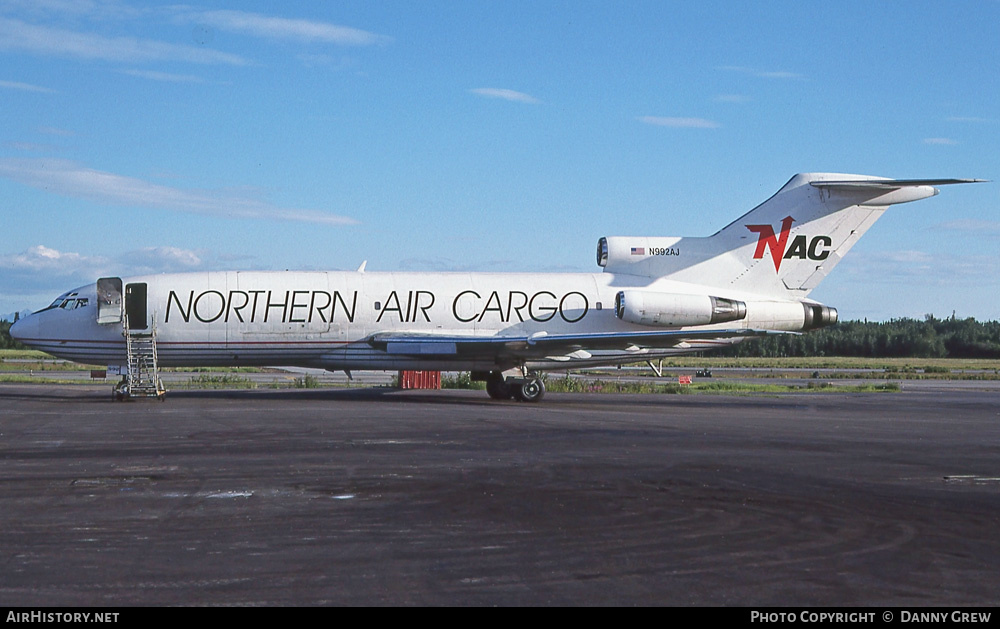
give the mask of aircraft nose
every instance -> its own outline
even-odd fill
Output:
[[[33,338],[33,331],[37,329],[37,321],[34,317],[30,315],[13,323],[9,331],[10,336],[16,341],[23,343],[25,339]]]

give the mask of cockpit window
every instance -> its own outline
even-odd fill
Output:
[[[58,297],[47,307],[37,312],[41,312],[57,308],[68,310],[73,310],[77,308],[85,307],[89,305],[89,299],[85,297],[78,297],[76,292],[70,292],[62,295]]]
[[[55,299],[46,309],[56,308],[59,307],[68,300],[71,296],[75,297],[76,293],[65,293]]]

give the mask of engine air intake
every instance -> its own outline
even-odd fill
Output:
[[[597,264],[601,267],[606,267],[608,261],[609,251],[608,241],[606,237],[599,238],[597,249]]]

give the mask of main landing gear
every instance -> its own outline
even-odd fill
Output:
[[[533,373],[518,377],[506,377],[500,372],[493,371],[486,374],[486,389],[489,396],[493,399],[501,400],[514,399],[524,402],[537,402],[541,400],[545,392],[544,383],[539,374]]]

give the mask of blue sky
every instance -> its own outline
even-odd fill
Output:
[[[1000,181],[1000,2],[517,2],[267,2],[176,4],[108,1],[0,0],[0,313],[43,307],[60,292],[105,275],[228,269],[354,269],[366,259],[370,270],[595,271],[595,242],[603,235],[707,236],[767,198],[797,172],[830,171],[904,178],[969,177]],[[945,187],[936,198],[891,209],[811,297],[838,308],[846,319],[938,315],[1000,319],[1000,183]]]

